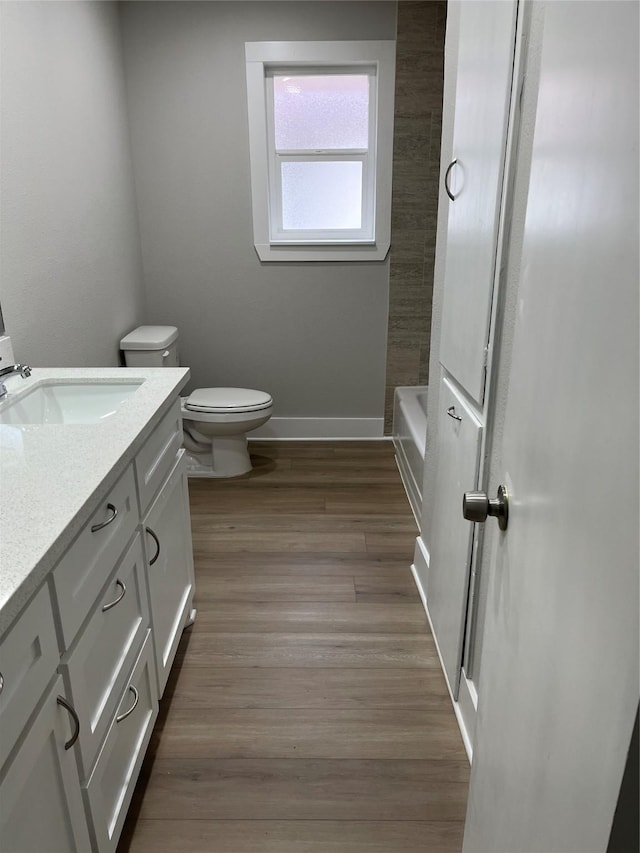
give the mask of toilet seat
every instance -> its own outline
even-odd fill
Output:
[[[181,412],[184,444],[189,455],[189,476],[235,477],[249,472],[252,468],[246,433],[254,430],[268,422],[272,413],[273,401],[269,394],[251,389],[225,388],[204,388],[193,392],[189,397],[181,398]]]
[[[190,411],[214,414],[224,414],[228,415],[262,411],[271,407],[273,402],[271,397],[268,393],[252,389],[238,388],[204,388],[195,390],[184,402],[184,408]]]

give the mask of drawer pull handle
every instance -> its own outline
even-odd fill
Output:
[[[457,159],[454,159],[449,165],[445,173],[444,182],[445,189],[447,194],[451,201],[455,201],[456,197],[452,192],[449,185],[449,177],[452,169],[457,163]]]
[[[136,688],[131,684],[128,689],[133,693],[134,697],[134,701],[131,707],[124,713],[116,717],[116,724],[121,722],[133,713],[139,701],[139,694]]]
[[[71,737],[64,745],[64,750],[69,750],[76,742],[80,733],[80,722],[77,713],[71,704],[63,697],[59,695],[57,698],[57,703],[66,709],[71,716],[74,724],[74,731]]]
[[[118,579],[116,581],[116,585],[120,587],[122,591],[118,597],[111,602],[107,604],[102,607],[102,612],[106,612],[118,604],[124,597],[126,593],[126,587],[124,583]]]
[[[1,672],[0,673],[0,693],[1,695],[4,685],[4,678]]]
[[[114,521],[118,514],[118,510],[113,504],[109,503],[107,505],[107,509],[109,509],[112,514],[106,521],[96,524],[91,527],[91,532],[94,533],[106,527]]]
[[[454,406],[450,406],[447,410],[447,414],[452,418],[457,421],[461,422],[462,421],[462,417],[458,416],[456,413],[455,408]]]
[[[154,531],[150,527],[146,527],[145,529],[147,533],[151,536],[155,543],[157,549],[155,555],[149,561],[149,566],[152,566],[157,560],[160,554],[161,547],[158,537]]]

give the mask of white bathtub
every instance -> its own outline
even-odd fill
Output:
[[[420,524],[422,504],[422,486],[427,430],[427,386],[397,387],[394,394],[393,439],[397,462],[406,492],[418,524]]]

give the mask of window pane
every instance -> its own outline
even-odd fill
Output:
[[[327,74],[326,75],[274,76],[274,106],[275,142],[277,150],[295,150],[368,148],[369,79],[367,75]]]
[[[282,216],[284,229],[322,230],[327,229],[359,229],[362,225],[362,163],[358,161],[324,161],[320,162],[282,162]]]

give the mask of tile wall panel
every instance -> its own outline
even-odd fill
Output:
[[[394,387],[401,385],[427,384],[438,194],[446,8],[445,0],[399,0],[398,7],[392,213],[392,233],[390,267],[390,289],[386,379],[385,434],[391,433]]]

